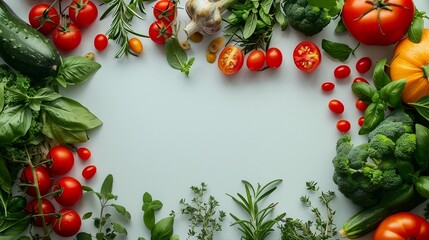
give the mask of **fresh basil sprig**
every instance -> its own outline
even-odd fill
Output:
[[[407,35],[410,41],[411,41],[415,43],[419,43],[421,39],[423,33],[424,25],[424,18],[429,19],[429,18],[424,11],[419,11],[416,9],[413,20],[408,30]]]
[[[364,114],[364,123],[358,132],[362,135],[366,134],[373,130],[385,117],[385,113],[388,108],[398,108],[402,107],[401,95],[406,83],[405,79],[395,81],[391,81],[387,74],[385,73],[384,69],[386,65],[386,59],[379,60],[374,68],[373,79],[375,87],[373,87],[366,83],[358,82],[352,84],[352,91],[356,96],[368,104],[369,104]]]
[[[353,49],[349,46],[348,45],[343,43],[335,42],[329,40],[323,39],[322,42],[322,49],[330,56],[335,59],[342,61],[346,61],[352,53],[354,56],[354,53],[359,46],[359,44]]]
[[[184,49],[182,49],[178,40],[176,37],[172,37],[167,39],[165,44],[167,61],[171,67],[185,73],[188,77],[190,70],[190,69],[195,59],[194,57],[193,57],[189,59]]]
[[[429,95],[427,96],[425,96],[416,101],[417,102],[407,103],[411,106],[414,107],[419,114],[427,120],[429,121]]]
[[[59,71],[58,75],[55,77],[55,81],[65,88],[68,85],[74,85],[82,83],[86,81],[97,71],[101,68],[100,64],[83,56],[70,56],[63,59]]]

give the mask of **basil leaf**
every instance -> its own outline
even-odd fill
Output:
[[[351,48],[346,44],[331,41],[324,39],[322,41],[322,48],[327,54],[333,58],[338,60],[343,61],[347,60],[349,58],[350,54],[353,54],[355,50]]]
[[[7,240],[14,239],[24,231],[28,227],[29,223],[29,218],[27,217],[23,217],[22,219],[18,220],[6,220],[0,221],[0,240]]]
[[[125,228],[120,224],[115,222],[111,222],[112,225],[114,230],[115,231],[119,234],[123,234],[127,235],[127,232]]]
[[[335,28],[334,32],[337,33],[342,33],[347,32],[347,30],[344,24],[344,23],[340,17],[340,20],[338,22],[336,27]]]
[[[26,206],[26,198],[22,196],[14,196],[9,200],[7,206],[8,204],[8,212],[11,213],[18,213],[24,211]]]
[[[62,97],[50,102],[46,102],[42,103],[42,109],[46,111],[50,118],[58,125],[66,130],[75,131],[89,130],[98,127],[103,123],[85,107],[78,102],[72,99],[64,97]]]
[[[272,24],[271,21],[271,16],[263,11],[261,8],[259,11],[259,15],[261,19],[266,25],[270,25]]]
[[[170,66],[173,68],[185,73],[188,77],[190,68],[194,62],[194,58],[192,58],[188,60],[188,57],[184,49],[181,48],[180,44],[177,39],[178,38],[172,37],[167,39],[165,44],[167,60]]]
[[[417,163],[421,169],[421,170],[425,170],[429,165],[429,129],[426,127],[420,124],[416,124],[415,126],[416,136],[416,150],[415,154]]]
[[[113,183],[113,176],[114,175],[110,174],[109,175],[108,174],[102,184],[101,188],[100,193],[104,195],[110,194],[112,193]]]
[[[244,39],[248,39],[255,31],[257,24],[257,16],[255,13],[251,12],[250,12],[248,17],[246,20],[244,27],[243,33],[243,37]]]
[[[423,33],[424,25],[424,21],[423,16],[424,18],[425,14],[424,12],[421,12],[416,9],[416,14],[415,12],[413,21],[408,29],[407,35],[408,35],[409,40],[415,43],[419,43],[421,39]]]
[[[76,235],[76,239],[79,240],[92,240],[92,235],[88,233],[84,232],[80,232]]]
[[[391,80],[387,74],[386,75],[385,68],[387,60],[385,57],[377,62],[374,69],[373,78],[374,84],[377,90],[379,90],[383,88],[383,87],[391,82]]]
[[[33,98],[36,98],[45,101],[53,101],[61,97],[62,97],[61,94],[58,93],[53,90],[54,89],[48,88],[40,88],[36,93]]]
[[[169,238],[173,235],[173,231],[174,217],[170,217],[172,216],[164,218],[157,222],[151,230],[151,235],[153,240],[169,240]]]
[[[19,105],[4,109],[4,111],[0,113],[0,144],[8,144],[25,135],[30,127],[32,119],[32,114],[29,108],[24,105]]]
[[[425,96],[421,98],[416,102],[411,103],[407,103],[412,106],[416,109],[419,114],[427,120],[429,121],[429,96]]]
[[[367,103],[371,103],[373,101],[373,97],[377,92],[372,86],[366,83],[360,82],[356,82],[352,84],[352,92],[359,98],[363,101]]]
[[[70,56],[63,59],[58,75],[56,78],[58,82],[62,85],[64,85],[60,83],[65,83],[68,85],[73,85],[82,83],[86,81],[97,71],[101,68],[100,64],[94,61],[82,56]]]
[[[1,113],[4,107],[5,103],[5,101],[4,96],[5,92],[4,88],[5,84],[0,82],[0,113]]]
[[[34,111],[39,112],[40,110],[41,104],[41,100],[37,99],[30,99],[28,105],[29,108]]]
[[[261,4],[261,6],[260,10],[262,10],[265,14],[269,15],[267,14],[270,14],[271,8],[273,4],[274,1],[272,0],[263,0]]]
[[[406,84],[406,80],[402,78],[402,80],[393,81],[381,88],[380,93],[379,95],[381,100],[382,100],[389,106],[394,108],[398,106],[402,103],[402,99],[401,96],[404,88]]]
[[[72,131],[66,130],[62,128],[51,119],[44,113],[44,116],[42,133],[49,138],[53,139],[61,143],[80,143],[84,142],[88,140],[88,137],[86,131]]]
[[[0,156],[0,189],[9,194],[11,193],[13,181],[8,169],[7,166],[6,160]]]
[[[281,31],[283,31],[287,28],[288,24],[288,20],[287,20],[286,16],[282,10],[280,2],[276,2],[275,5],[275,18],[278,24],[280,25]]]
[[[373,130],[384,118],[385,116],[386,106],[382,104],[378,103],[370,103],[365,111],[364,116],[364,123],[358,132],[360,135],[367,134]]]
[[[155,211],[152,209],[148,209],[144,211],[143,217],[143,221],[146,227],[150,230],[152,230],[155,224]]]

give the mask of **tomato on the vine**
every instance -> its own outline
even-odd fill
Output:
[[[329,102],[328,106],[329,108],[333,113],[340,114],[344,112],[344,107],[343,103],[340,100],[334,99],[330,101]]]
[[[351,72],[350,66],[349,68],[347,65],[341,65],[337,67],[334,70],[334,76],[337,78],[345,78],[349,76]]]
[[[52,6],[45,4],[41,3],[43,4],[37,4],[31,8],[28,16],[30,25],[35,28],[42,33],[46,35],[50,34],[59,24],[60,19],[60,15],[59,15],[57,10]]]
[[[77,154],[79,158],[85,161],[89,159],[90,158],[92,154],[90,150],[89,149],[84,147],[81,147],[77,149]]]
[[[74,164],[74,156],[72,151],[68,148],[64,146],[58,145],[60,146],[55,146],[51,148],[46,158],[52,160],[48,166],[48,167],[51,172],[56,175],[63,175],[70,171],[72,168]]]
[[[218,67],[221,71],[222,73],[227,74],[233,74],[240,70],[243,65],[244,61],[244,55],[241,49],[237,47],[232,45],[227,45],[221,52],[218,59]]]
[[[82,39],[82,36],[81,31],[78,26],[72,23],[68,23],[66,27],[60,26],[59,26],[54,30],[52,34],[52,38],[53,42],[58,49],[62,51],[70,51],[78,47]]]
[[[377,228],[374,233],[373,240],[387,240],[391,239],[400,240],[406,240],[410,239],[419,240],[425,240],[429,239],[429,223],[427,220],[420,216],[410,212],[400,212],[389,216],[382,221]]]
[[[32,215],[39,215],[43,214],[43,216],[33,216],[32,221],[31,219],[31,224],[38,227],[43,226],[43,218],[44,220],[46,225],[47,225],[51,224],[54,218],[55,210],[55,208],[53,204],[47,199],[42,197],[41,202],[42,209],[41,211],[39,210],[38,201],[37,199],[34,199],[27,203],[26,207],[26,211]]]
[[[298,69],[299,69],[305,72],[309,72],[313,71],[318,68],[321,62],[321,55],[320,50],[316,44],[312,42],[307,41],[303,41],[296,46],[293,52],[293,58],[294,62]]]
[[[65,237],[69,237],[73,236],[78,233],[81,227],[82,223],[81,217],[80,217],[79,213],[72,209],[66,208],[59,210],[60,217],[55,219],[53,223],[53,231],[60,236]]]
[[[62,205],[67,207],[72,206],[79,202],[82,197],[83,192],[81,183],[76,179],[72,177],[67,176],[60,179],[56,182],[53,189],[55,191],[53,192],[58,191],[58,193],[54,198],[58,203]]]
[[[176,8],[174,2],[169,0],[160,0],[155,3],[155,4],[153,8],[153,14],[156,19],[159,20],[166,22],[166,24],[168,24],[174,21],[176,12]]]
[[[97,34],[94,39],[94,47],[99,51],[103,51],[108,45],[108,37],[106,35],[102,34]]]
[[[375,0],[371,1],[355,0],[348,0],[344,2],[341,15],[342,20],[349,33],[357,40],[362,43],[369,45],[389,45],[398,42],[407,32],[409,27],[413,20],[415,8],[412,0],[391,0],[387,1]]]
[[[372,60],[368,57],[362,57],[356,62],[356,66],[355,66],[357,71],[362,74],[368,72],[372,65]]]
[[[97,170],[96,166],[92,165],[90,165],[86,167],[82,170],[82,176],[86,179],[90,179],[95,175]]]
[[[280,67],[282,63],[283,59],[282,53],[279,48],[271,47],[266,52],[266,63],[268,67],[274,69]]]
[[[342,119],[337,122],[336,126],[339,132],[340,131],[341,133],[345,133],[347,132],[351,129],[351,125],[349,121]]]
[[[38,186],[40,193],[42,196],[48,193],[52,186],[53,181],[52,180],[51,175],[49,171],[45,166],[41,165],[37,167],[36,166],[35,171],[36,173]],[[35,181],[34,181],[32,169],[30,166],[26,166],[23,170],[20,176],[21,181],[24,183],[30,184],[34,184]],[[28,186],[26,190],[26,193],[31,196],[36,196],[36,188],[32,186]]]
[[[265,63],[265,53],[261,50],[257,49],[252,51],[251,51],[247,57],[246,62],[247,67],[252,71],[259,71],[264,67]]]
[[[98,10],[97,7],[92,1],[88,0],[74,0],[70,3],[69,8],[69,16],[71,21],[77,25],[77,26],[82,28],[87,27],[94,23],[97,18],[98,14]]]
[[[160,44],[165,44],[166,39],[170,38],[172,35],[172,28],[170,24],[166,24],[166,23],[160,20],[157,20],[150,25],[149,30],[149,36],[151,40],[155,43]]]

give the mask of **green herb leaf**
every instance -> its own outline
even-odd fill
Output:
[[[248,39],[255,31],[257,25],[257,21],[258,19],[256,14],[252,12],[250,12],[248,17],[246,20],[244,27],[243,33],[243,37],[244,39]]]
[[[382,88],[381,89],[379,95],[380,99],[384,101],[388,106],[395,108],[402,104],[402,100],[401,96],[404,88],[406,84],[406,80],[405,79],[401,80],[393,81],[389,83]]]
[[[387,109],[386,105],[378,103],[370,103],[364,113],[364,119],[365,119],[364,123],[360,129],[359,132],[360,135],[367,134],[373,130],[380,122],[384,120],[385,114],[386,109]]]
[[[342,33],[347,32],[347,28],[345,27],[344,23],[341,18],[340,19],[337,24],[334,31],[336,33]]]
[[[429,121],[429,96],[424,96],[417,101],[412,103],[407,103],[412,106],[416,109],[419,114],[427,120]]]
[[[97,71],[101,68],[100,64],[94,61],[82,56],[70,56],[63,59],[58,75],[55,79],[62,79],[59,81],[63,87],[65,82],[67,86],[68,85],[73,85],[82,83],[86,81]]]
[[[426,127],[420,124],[416,124],[415,126],[416,130],[416,150],[415,154],[417,163],[421,169],[422,170],[426,170],[429,166],[429,129]]]
[[[19,105],[10,107],[3,110],[0,114],[0,144],[7,144],[12,142],[26,134],[31,125],[32,115],[31,110],[24,105]]]
[[[110,194],[112,193],[113,183],[113,178],[112,174],[108,174],[103,182],[100,192],[101,194],[105,195]]]
[[[419,43],[421,39],[423,32],[424,26],[424,22],[423,18],[419,17],[416,18],[415,17],[411,25],[408,30],[408,36],[409,40],[415,43]]]
[[[259,11],[259,16],[262,21],[267,25],[271,25],[272,24],[271,20],[271,16],[263,11],[261,8]]]
[[[118,233],[121,234],[127,235],[127,231],[126,230],[121,224],[114,222],[112,222],[113,229]]]
[[[151,230],[151,240],[169,240],[173,233],[174,217],[170,216],[165,218],[164,218],[157,222]]]
[[[188,60],[188,57],[184,49],[181,48],[180,43],[179,43],[177,38],[173,37],[172,37],[168,39],[167,39],[165,44],[167,60],[170,66],[173,68],[185,73],[188,77],[190,69],[194,61],[194,57]]]
[[[85,213],[82,217],[83,221],[84,220],[91,218],[93,213],[92,212],[89,212]]]
[[[383,88],[383,87],[391,82],[391,80],[387,74],[386,75],[385,69],[387,60],[385,57],[377,62],[374,69],[373,78],[374,84],[377,90],[379,90]]]
[[[81,232],[76,235],[77,240],[92,240],[92,238],[91,234],[85,232]]]
[[[9,171],[7,167],[7,163],[6,163],[5,159],[0,156],[0,189],[9,194],[11,194],[13,181],[12,177],[10,175]]]
[[[4,96],[5,92],[4,88],[5,84],[1,82],[0,83],[0,113],[2,112],[5,104],[5,101]]]
[[[307,0],[309,4],[313,5],[313,6],[321,8],[325,8],[330,9],[336,7],[337,3],[337,0]]]
[[[374,95],[378,93],[377,92],[375,88],[374,88],[370,85],[366,83],[360,82],[356,82],[352,84],[352,91],[358,98],[367,103],[371,103]]]
[[[62,97],[61,94],[58,93],[53,90],[54,89],[48,88],[40,88],[36,93],[33,98],[38,99],[45,101],[53,101],[61,97]]]
[[[281,4],[280,2],[276,2],[275,5],[275,18],[278,24],[280,25],[281,31],[285,31],[288,26],[288,22],[287,18],[282,9]]]
[[[84,142],[88,140],[88,137],[86,131],[70,131],[63,128],[57,124],[45,113],[42,115],[44,116],[42,121],[43,125],[42,133],[49,138],[53,139],[61,143],[80,143]]]
[[[131,220],[131,215],[126,209],[124,206],[116,204],[112,204],[112,205],[116,210],[119,213],[123,216],[129,221]]]
[[[322,41],[322,48],[327,54],[333,58],[338,60],[343,61],[347,60],[349,58],[350,54],[354,54],[355,49],[350,48],[347,44],[335,42],[324,39]]]

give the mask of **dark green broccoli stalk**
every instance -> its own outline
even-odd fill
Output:
[[[290,26],[291,26],[296,30],[303,33],[307,36],[312,36],[322,31],[331,21],[331,17],[328,9],[322,8],[317,7],[309,4],[307,0],[285,0],[284,9],[285,14],[288,20]]]

